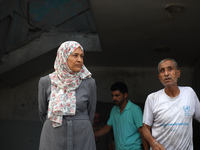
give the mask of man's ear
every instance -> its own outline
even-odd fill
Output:
[[[127,98],[128,97],[128,93],[124,93],[124,97]]]
[[[181,70],[177,70],[177,78],[180,78],[181,72]]]
[[[160,77],[160,74],[158,74],[158,78],[161,83]]]

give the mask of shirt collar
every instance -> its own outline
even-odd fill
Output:
[[[122,111],[128,110],[130,108],[131,104],[130,100],[128,100],[127,104],[124,110]],[[120,106],[118,106],[118,110],[116,111],[120,112]]]
[[[130,100],[128,100],[128,102],[124,110],[128,110],[130,108],[131,104]]]

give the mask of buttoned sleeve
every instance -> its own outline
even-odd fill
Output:
[[[136,127],[138,128],[142,127],[143,123],[143,118],[141,108],[139,106],[135,105],[134,111],[133,115],[134,113],[133,117]]]
[[[110,113],[110,116],[107,122],[107,125],[112,126],[113,126],[113,112],[115,107],[113,107]]]

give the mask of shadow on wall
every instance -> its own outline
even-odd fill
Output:
[[[200,134],[200,123],[195,120],[194,119],[193,126],[193,136],[194,150],[200,150],[199,136]]]
[[[38,150],[39,148],[39,143],[40,135],[42,127],[42,123],[39,121],[23,121],[5,120],[0,120],[1,135],[0,138],[0,149],[3,150]]]

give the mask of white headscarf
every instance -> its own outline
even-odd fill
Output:
[[[76,107],[76,94],[75,90],[78,88],[81,83],[83,79],[90,78],[91,74],[85,66],[83,65],[81,70],[80,71],[76,73],[71,70],[70,69],[67,63],[67,60],[70,54],[75,50],[80,47],[83,50],[82,46],[77,42],[75,41],[69,41],[62,43],[57,52],[56,61],[55,59],[54,67],[55,71],[53,73],[49,74],[51,81],[51,92],[49,104],[48,109],[48,117],[52,122],[53,120],[53,127],[57,127],[62,125],[62,121],[63,115],[75,115]]]

